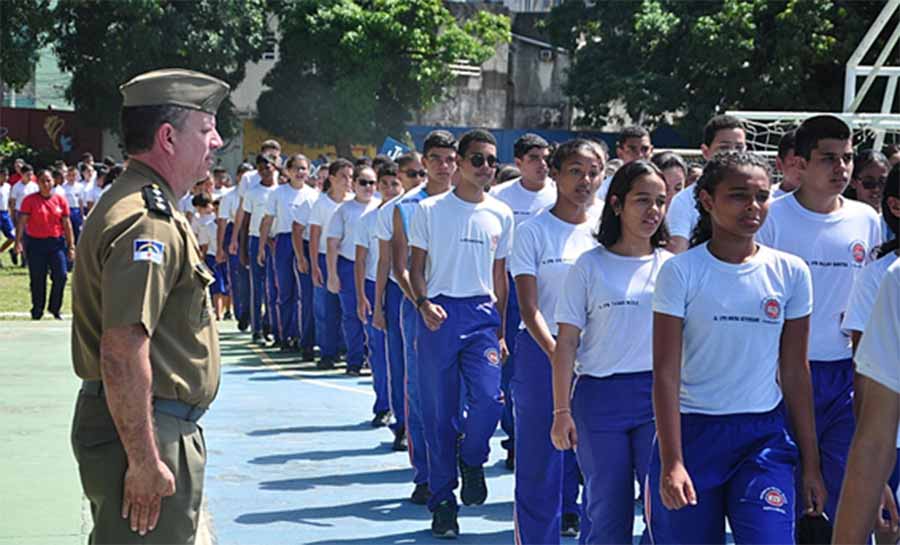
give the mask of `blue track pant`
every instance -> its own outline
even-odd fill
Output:
[[[366,354],[364,324],[359,320],[357,313],[357,300],[355,288],[354,262],[339,255],[337,266],[341,287],[339,295],[341,310],[341,320],[344,337],[347,347],[347,367],[353,369],[360,369],[365,361]]]
[[[250,320],[250,285],[248,268],[241,265],[239,256],[228,254],[227,266],[229,275],[232,300],[236,320]],[[227,223],[223,244],[227,247],[230,243],[234,228],[234,223]]]
[[[428,461],[429,457],[422,404],[422,395],[418,361],[417,340],[420,319],[419,314],[412,302],[404,298],[401,304],[401,317],[405,362],[405,410],[407,439],[410,461],[414,471],[413,482],[417,484],[428,482]]]
[[[388,366],[388,381],[390,405],[395,419],[395,425],[391,429],[405,428],[406,423],[405,400],[405,361],[400,310],[404,297],[400,288],[395,282],[388,280],[385,290],[384,312],[387,329],[386,336],[386,358]]]
[[[366,325],[366,342],[373,379],[373,387],[376,395],[376,399],[373,408],[374,413],[390,410],[389,395],[389,382],[386,355],[386,342],[385,333],[373,326],[372,315],[369,315]],[[365,292],[371,306],[375,299],[375,282],[367,279],[365,283]]]
[[[307,273],[298,273],[299,278],[300,304],[300,330],[301,348],[305,351],[312,351],[317,343],[317,339],[315,327],[315,313],[314,292],[315,290],[310,272],[311,268],[311,263],[309,251],[309,242],[304,240],[303,243],[303,254],[310,267]]]
[[[326,287],[328,275],[325,254],[320,253],[317,257],[323,280],[323,287],[314,287],[314,301],[316,325],[316,331],[321,358],[333,358],[337,357],[341,324],[340,319],[341,315],[340,302],[338,295],[328,292]]]
[[[292,244],[291,233],[282,233],[277,235],[276,240],[274,260],[275,264],[275,281],[277,293],[277,306],[280,319],[279,323],[278,334],[282,340],[291,339],[299,339],[300,334],[299,326],[300,299],[299,294],[298,273],[296,269],[296,258]]]

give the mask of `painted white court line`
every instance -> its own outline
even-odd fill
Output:
[[[365,389],[333,383],[332,382],[311,377],[300,371],[289,370],[285,370],[279,367],[269,356],[266,351],[252,345],[248,346],[260,359],[265,367],[280,375],[307,383],[323,387],[374,397],[375,393],[370,389]]]

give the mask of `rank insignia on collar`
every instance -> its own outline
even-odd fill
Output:
[[[171,205],[157,184],[153,183],[147,185],[142,188],[142,193],[147,209],[165,216],[171,217],[173,215]]]

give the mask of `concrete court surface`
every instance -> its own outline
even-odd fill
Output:
[[[202,541],[220,544],[417,544],[446,543],[430,536],[430,513],[406,500],[413,487],[406,454],[390,451],[391,432],[369,427],[373,397],[370,377],[347,378],[342,371],[318,372],[310,362],[249,346],[247,335],[236,335],[233,321],[222,324],[223,375],[219,396],[203,422],[209,455],[206,479],[207,516]],[[69,352],[69,322],[0,322],[0,341],[6,350],[0,373],[3,395],[0,399],[0,436],[9,438],[0,471],[1,489],[16,492],[4,495],[0,525],[0,545],[49,543],[83,544],[90,529],[90,515],[83,500],[69,441],[69,425],[79,382],[72,373]],[[513,544],[512,520],[513,476],[503,466],[500,430],[493,439],[491,458],[487,466],[489,496],[486,505],[460,509],[461,544]],[[643,529],[636,516],[635,535]],[[563,544],[575,544],[575,539],[563,539]]]

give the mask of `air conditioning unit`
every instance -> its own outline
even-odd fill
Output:
[[[554,52],[550,49],[541,49],[539,54],[540,62],[552,62],[554,57]]]

